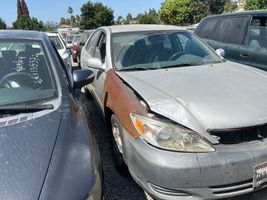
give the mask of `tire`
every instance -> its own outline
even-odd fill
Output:
[[[121,175],[128,176],[129,174],[128,169],[123,159],[123,142],[121,132],[122,134],[122,128],[116,116],[114,114],[111,116],[110,123],[111,141],[112,153],[114,161],[115,166],[117,170]]]

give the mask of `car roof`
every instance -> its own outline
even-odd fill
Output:
[[[16,30],[0,30],[0,39],[30,39],[37,40],[35,39],[42,40],[42,36],[43,37],[41,32],[35,31]]]
[[[104,29],[109,29],[112,33],[129,32],[136,32],[145,31],[168,30],[187,30],[183,27],[167,25],[155,25],[147,24],[143,25],[137,24],[139,25],[116,25],[112,26],[102,27]]]
[[[58,36],[58,33],[51,32],[47,32],[45,33],[49,36]]]
[[[249,16],[247,15],[256,16],[267,16],[267,10],[255,10],[251,11],[246,11],[231,13],[225,13],[218,15],[217,15],[206,17],[206,19],[209,18],[223,17],[232,16]]]

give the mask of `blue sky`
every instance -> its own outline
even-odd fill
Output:
[[[70,5],[74,10],[74,14],[80,14],[80,9],[81,5],[87,2],[86,0],[25,0],[28,6],[29,10],[31,16],[36,17],[40,20],[47,21],[51,21],[58,22],[62,16],[64,17],[68,17],[67,9]],[[114,10],[115,19],[120,15],[124,17],[129,13],[132,13],[134,16],[141,12],[143,12],[151,8],[159,9],[161,4],[164,0],[98,0],[98,2],[102,2],[105,6],[106,5],[110,7]],[[5,3],[2,2],[3,6],[1,6],[0,16],[6,23],[10,25],[16,20],[17,10],[17,0],[1,0]],[[97,2],[97,0],[91,0],[93,2]]]

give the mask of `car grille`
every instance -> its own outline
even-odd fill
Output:
[[[232,196],[236,194],[244,193],[249,192],[253,190],[253,180],[251,179],[248,180],[232,184],[222,185],[220,186],[216,186],[210,187],[211,191],[212,191],[213,195],[218,196],[224,197],[225,196]]]
[[[210,130],[207,131],[211,134],[211,135],[216,136],[221,144],[235,144],[244,142],[248,142],[253,141],[265,139],[267,136],[267,124],[263,125],[256,126],[241,128],[230,129],[226,129],[218,130],[220,129],[214,130],[216,129]]]

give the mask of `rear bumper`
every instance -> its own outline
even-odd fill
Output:
[[[145,191],[155,199],[166,200],[188,200],[211,199],[218,199],[230,197],[248,193],[254,191],[253,184],[253,167],[267,161],[267,140],[259,142],[234,145],[216,145],[216,152],[208,153],[183,153],[166,151],[155,148],[147,144],[139,138],[134,139],[124,130],[123,138],[124,142],[124,159],[128,166],[129,170],[133,177]],[[260,189],[266,187],[262,186]]]

